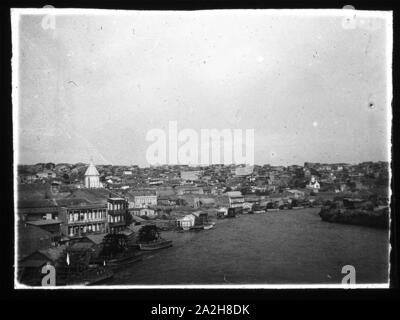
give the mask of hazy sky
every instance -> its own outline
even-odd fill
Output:
[[[390,19],[355,17],[347,24],[343,17],[288,14],[273,15],[259,10],[255,11],[175,12],[135,12],[118,16],[115,11],[107,15],[56,15],[55,29],[42,27],[43,15],[22,15],[19,24],[19,119],[19,163],[56,162],[88,162],[92,157],[95,163],[147,165],[145,153],[151,142],[146,141],[146,134],[150,129],[159,128],[167,130],[169,121],[178,121],[178,129],[255,129],[255,162],[259,164],[301,164],[306,161],[319,162],[352,162],[388,160],[388,106],[390,102],[387,96],[387,44]]]

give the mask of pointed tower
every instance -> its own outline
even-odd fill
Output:
[[[88,167],[85,173],[84,181],[86,189],[87,188],[99,188],[101,187],[100,180],[100,175],[93,163],[91,162]]]

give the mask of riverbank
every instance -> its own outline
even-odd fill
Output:
[[[322,220],[328,222],[346,224],[363,226],[381,229],[389,229],[389,212],[387,208],[380,210],[375,210],[349,209],[345,209],[333,207],[326,206],[321,208],[321,210],[319,214]]]
[[[162,237],[173,241],[173,247],[146,254],[142,260],[117,273],[107,284],[124,285],[212,284],[340,284],[343,276],[341,270],[344,265],[354,265],[357,273],[357,283],[386,283],[388,278],[388,233],[383,230],[373,229],[350,225],[324,223],[319,216],[319,207],[295,210],[284,210],[277,212],[269,212],[264,214],[240,215],[236,218],[216,220],[215,228],[198,232],[181,232],[168,231],[162,233]]]

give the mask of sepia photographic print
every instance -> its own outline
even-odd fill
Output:
[[[12,38],[12,84],[14,163],[15,251],[14,287],[18,289],[100,288],[388,288],[390,279],[390,245],[392,81],[392,12],[358,10],[350,6],[339,9],[238,10],[234,9],[181,11],[80,9],[61,9],[48,6],[38,9],[11,8]]]

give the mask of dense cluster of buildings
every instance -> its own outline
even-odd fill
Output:
[[[19,165],[18,170],[18,185],[16,207],[18,226],[19,258],[23,261],[38,252],[47,257],[68,245],[84,242],[100,243],[105,234],[112,233],[131,233],[135,231],[134,225],[152,223],[162,226],[189,226],[206,212],[215,213],[232,208],[240,208],[248,211],[266,208],[288,208],[306,203],[313,204],[342,195],[352,195],[358,197],[374,197],[382,202],[388,202],[389,165],[385,162],[365,162],[358,165],[306,163],[302,166],[296,165],[286,167],[265,165],[259,166],[214,165],[203,167],[191,167],[183,165],[142,168],[135,166],[120,166],[85,164],[53,164]]]

